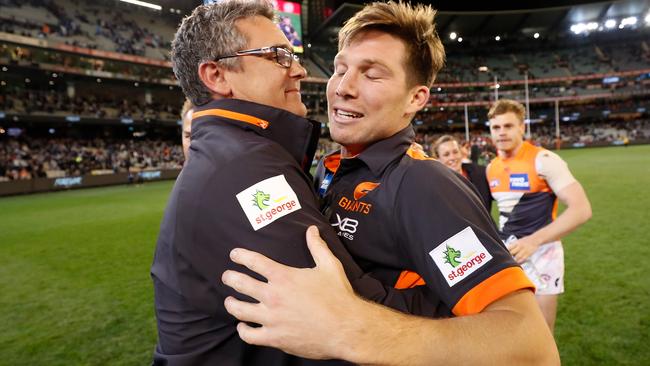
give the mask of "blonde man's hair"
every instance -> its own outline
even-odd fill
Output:
[[[388,1],[390,2],[375,2],[366,6],[346,22],[339,32],[339,42],[338,47],[339,51],[354,41],[355,37],[367,31],[376,30],[385,32],[402,40],[406,48],[406,57],[405,61],[407,81],[410,86],[421,85],[431,87],[438,73],[445,63],[445,53],[444,48],[436,30],[434,20],[436,12],[430,5],[412,5],[402,2]]]
[[[523,123],[525,116],[525,107],[520,103],[516,101],[508,99],[502,99],[494,103],[490,109],[488,113],[488,119],[492,119],[497,116],[505,114],[511,112],[515,114],[519,121]]]

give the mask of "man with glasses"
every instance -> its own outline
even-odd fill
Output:
[[[316,225],[340,261],[351,284],[364,297],[403,311],[420,313],[433,307],[420,289],[398,291],[366,276],[354,262],[320,212],[308,173],[320,133],[320,123],[306,119],[306,108],[301,101],[300,82],[306,75],[284,34],[272,21],[274,13],[268,1],[228,1],[198,7],[180,25],[172,45],[172,65],[183,91],[193,104],[191,155],[178,178],[171,194],[161,226],[151,273],[154,285],[158,340],[154,355],[154,365],[302,365],[323,362],[300,359],[276,349],[247,345],[237,335],[237,320],[226,312],[223,301],[230,295],[249,301],[219,280],[225,270],[234,269],[260,277],[230,261],[229,254],[234,247],[247,247],[287,265],[304,268],[315,266],[305,242],[305,232],[310,225]],[[341,361],[329,361],[325,364],[345,364]]]

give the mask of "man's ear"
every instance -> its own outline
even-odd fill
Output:
[[[198,76],[206,87],[213,93],[225,97],[230,97],[232,94],[232,89],[225,75],[227,71],[224,67],[216,62],[206,62],[200,64],[198,68]]]
[[[411,91],[411,98],[409,102],[405,111],[406,114],[413,114],[424,108],[427,104],[429,102],[430,92],[429,88],[423,85],[419,85],[414,87]]]

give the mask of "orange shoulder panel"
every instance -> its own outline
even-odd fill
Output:
[[[521,289],[528,289],[535,290],[534,286],[520,267],[509,267],[498,272],[476,286],[464,295],[451,311],[457,316],[461,316],[475,314],[480,312],[490,304],[508,294]]]
[[[401,272],[401,273],[396,283],[395,282],[394,288],[399,289],[405,289],[412,288],[418,286],[425,285],[425,281],[423,280],[421,276],[414,272],[405,270]]]

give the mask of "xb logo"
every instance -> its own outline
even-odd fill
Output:
[[[338,215],[340,214],[336,214],[337,223],[330,224],[334,227],[338,227],[341,231],[346,232],[352,234],[356,233],[357,228],[358,224],[358,220],[356,220],[348,218],[343,218],[343,219]]]

